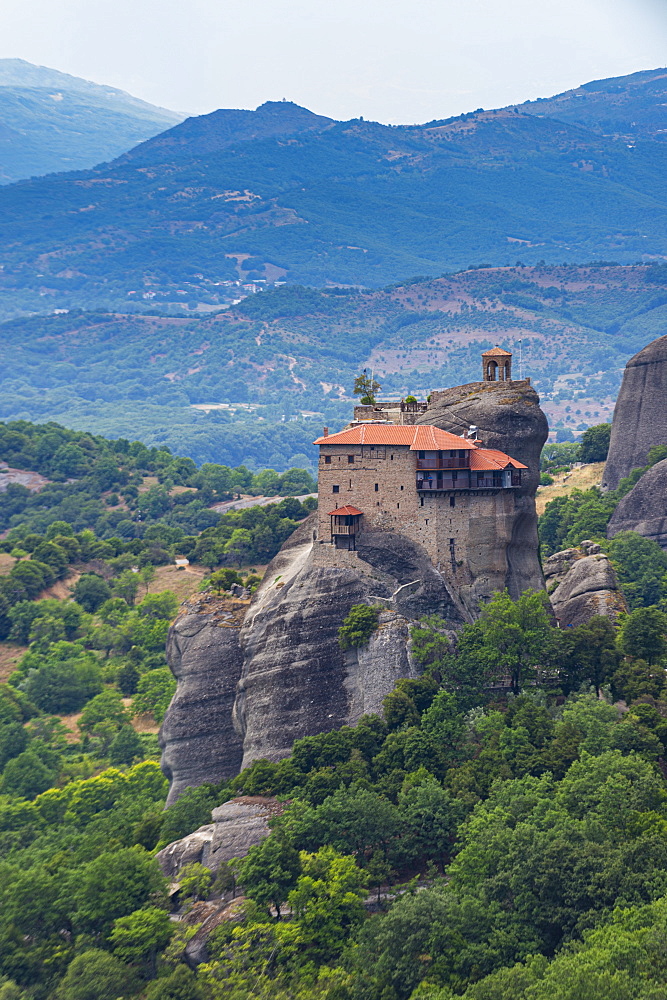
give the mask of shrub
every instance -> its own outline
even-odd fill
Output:
[[[339,644],[342,650],[361,647],[366,644],[378,626],[380,608],[376,606],[371,606],[364,604],[358,604],[352,606],[338,633]]]

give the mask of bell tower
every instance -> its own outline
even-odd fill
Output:
[[[496,345],[495,347],[482,353],[483,369],[483,382],[511,381],[511,372],[512,354]]]

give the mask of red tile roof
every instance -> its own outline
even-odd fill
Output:
[[[505,356],[512,356],[511,353],[503,349],[496,345],[495,347],[482,353],[482,357]]]
[[[399,446],[408,447],[412,450],[449,450],[476,449],[477,445],[473,442],[430,425],[420,425],[416,426],[373,423],[369,422],[332,434],[316,439],[313,444]]]
[[[516,469],[525,469],[528,467],[497,449],[485,449],[479,448],[470,455],[470,468],[472,471],[503,470],[510,466]]]
[[[363,512],[351,505],[347,505],[330,512],[329,511],[329,516],[339,515],[340,516],[360,516]]]

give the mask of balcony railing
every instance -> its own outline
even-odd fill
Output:
[[[425,479],[416,478],[416,487],[418,491],[440,491],[457,490],[496,489],[507,488],[501,479],[490,477],[479,478],[475,477],[461,476],[456,479],[444,476]],[[512,482],[513,487],[521,484]]]
[[[431,458],[417,459],[417,470],[424,470],[433,471],[442,470],[464,470],[469,468],[466,458],[440,458],[435,457]]]
[[[356,535],[356,525],[333,525],[331,531],[332,535]]]

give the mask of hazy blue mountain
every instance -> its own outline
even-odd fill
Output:
[[[477,264],[508,265],[609,260],[624,263],[667,258],[667,144],[648,135],[629,142],[581,124],[535,114],[534,107],[483,111],[416,126],[388,126],[361,120],[336,122],[287,102],[268,102],[255,111],[222,110],[187,120],[119,157],[88,171],[34,179],[0,189],[0,239],[4,248],[0,285],[0,317],[65,308],[134,308],[211,309],[231,298],[220,283],[240,278],[284,278],[289,282],[325,286],[331,283],[378,287],[416,275],[437,275]],[[598,123],[615,113],[623,96],[656,116],[656,91],[638,85],[635,76],[595,90]]]
[[[513,106],[522,112],[582,125],[603,134],[626,139],[648,138],[664,141],[667,137],[667,68],[658,68],[629,75],[590,82],[551,98],[537,100]]]
[[[19,59],[0,59],[0,184],[54,172],[87,168],[104,161],[113,159],[138,143],[182,120],[182,115],[143,102],[120,90],[100,85],[44,67],[36,66]]]

